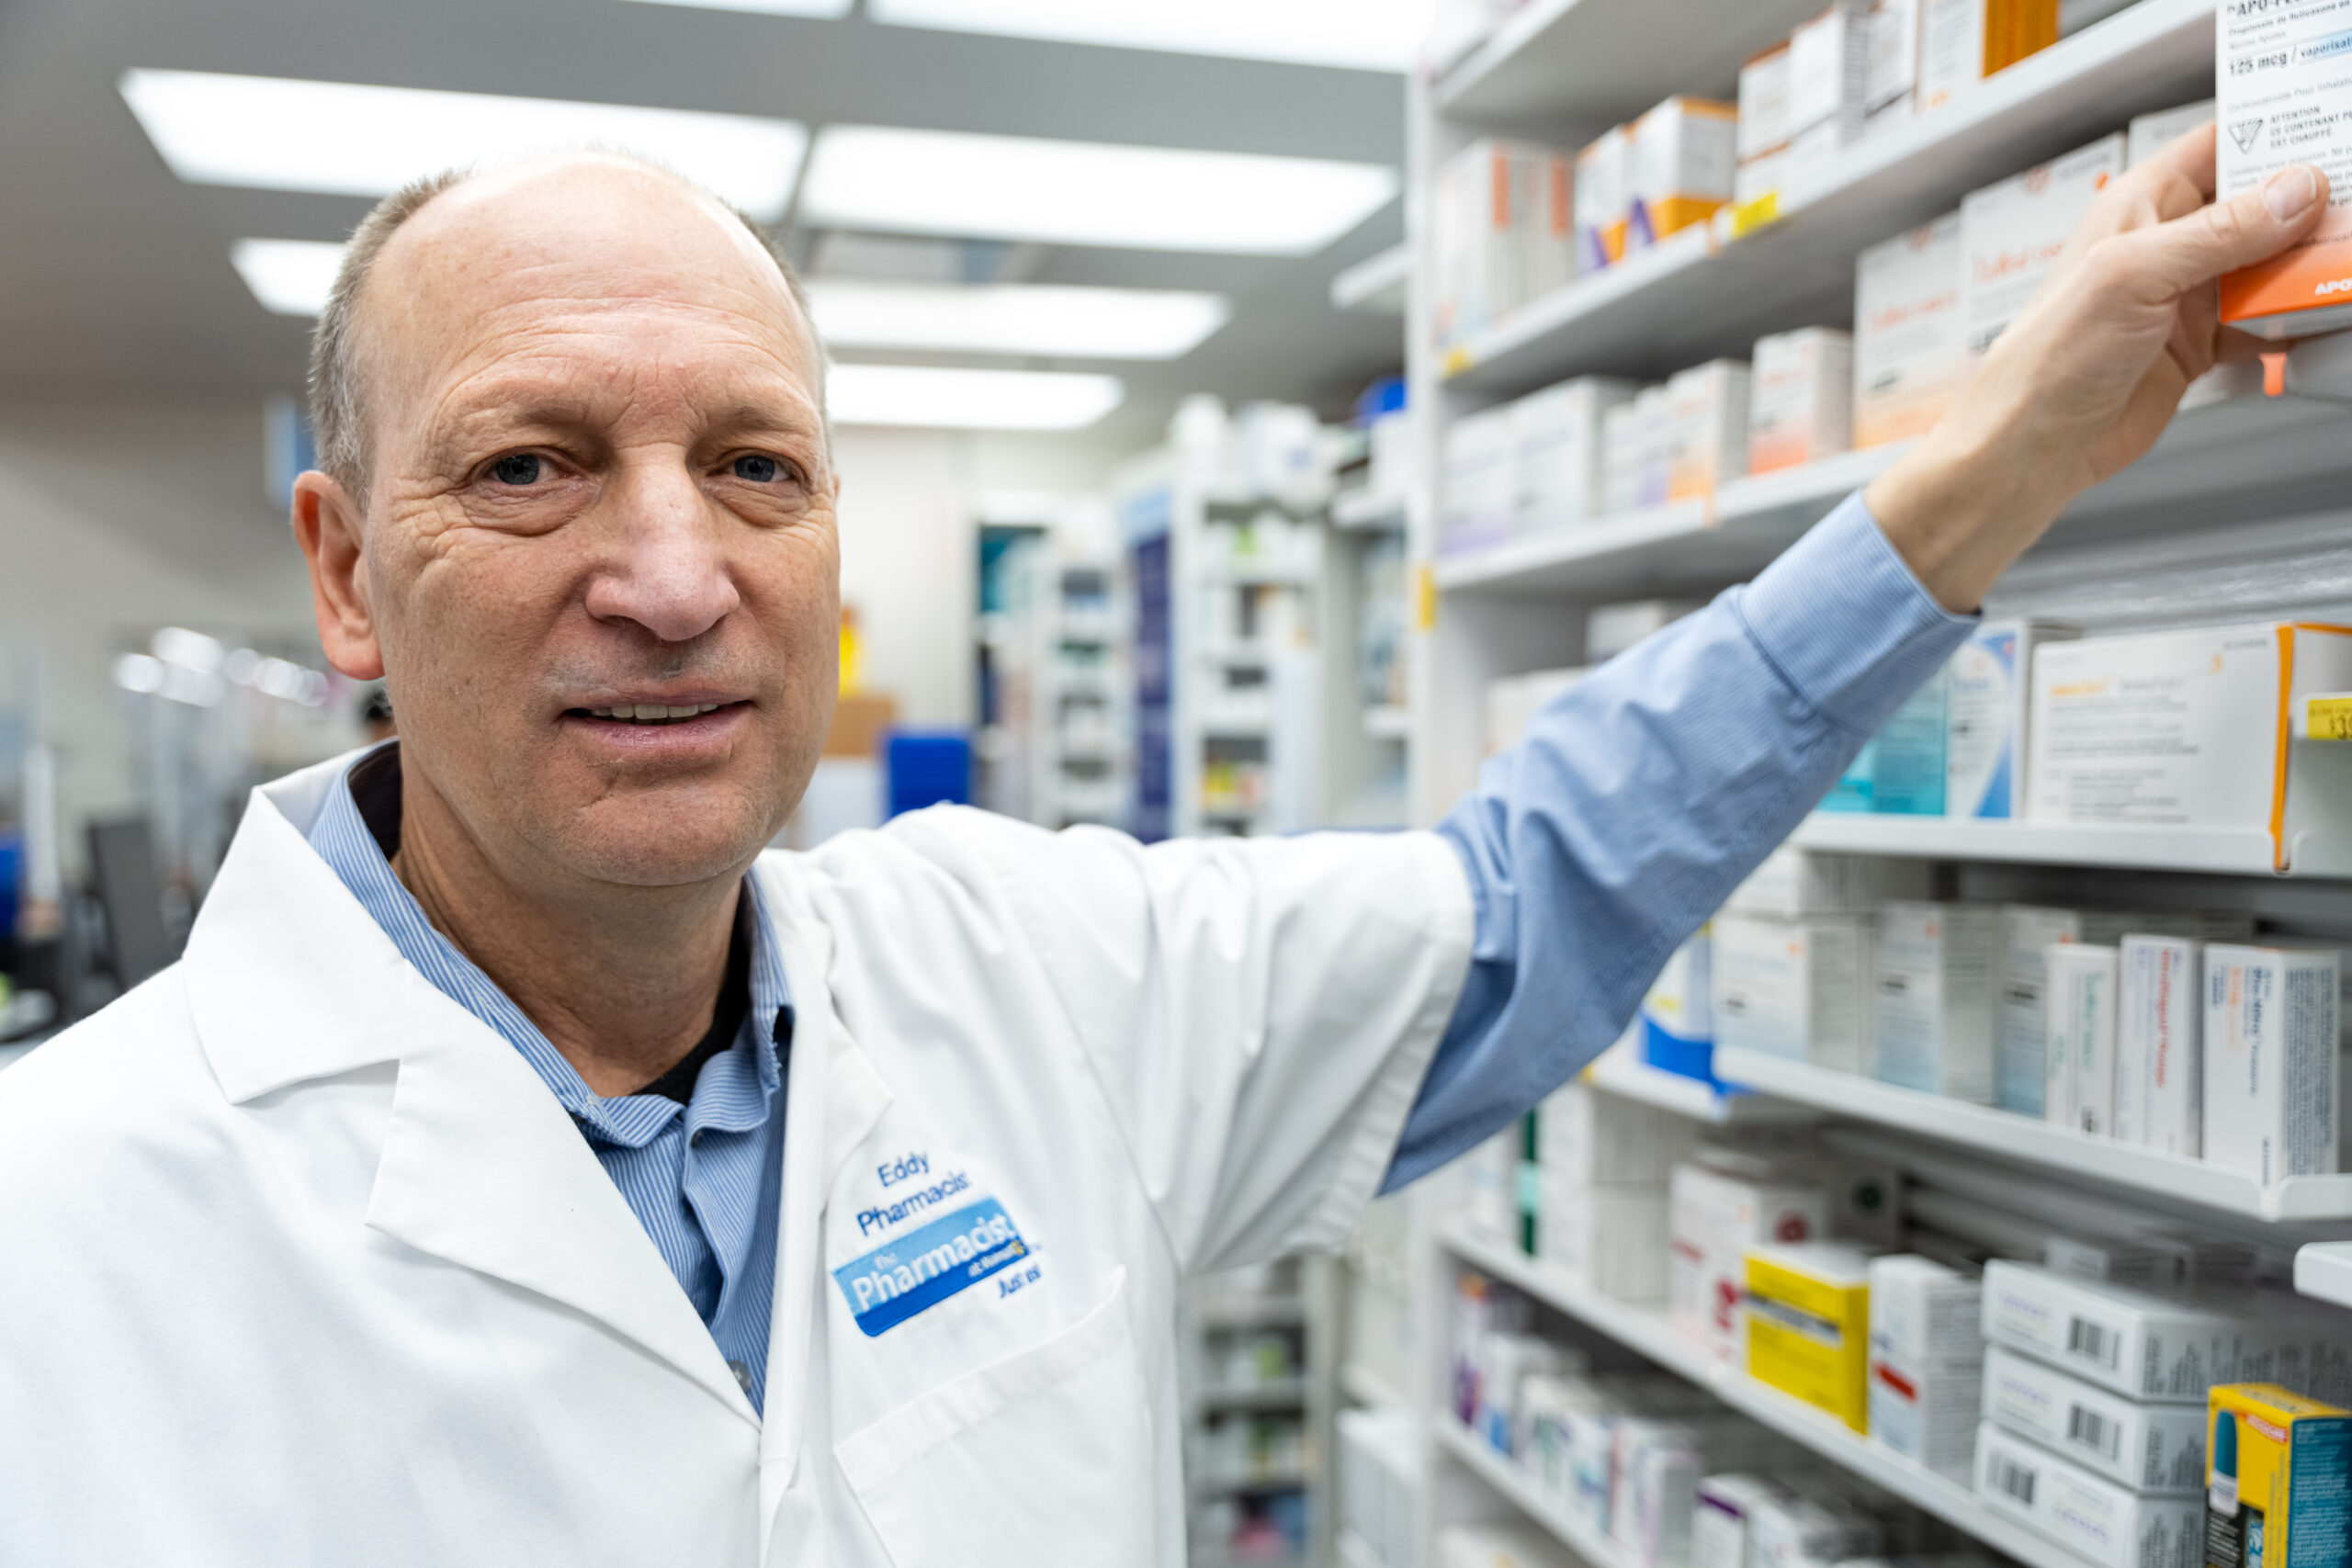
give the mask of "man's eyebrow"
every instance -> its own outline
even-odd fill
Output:
[[[773,432],[777,434],[815,437],[822,426],[814,411],[796,404],[747,400],[725,409],[711,418],[710,428],[718,431],[743,433]]]

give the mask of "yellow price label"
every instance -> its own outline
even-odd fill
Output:
[[[1466,346],[1456,345],[1448,352],[1443,365],[1443,375],[1449,378],[1462,374],[1472,368],[1474,358]]]
[[[1415,622],[1418,630],[1426,633],[1434,629],[1437,615],[1438,592],[1432,568],[1425,563],[1415,568]]]
[[[2307,701],[2306,719],[2308,735],[2312,739],[2335,741],[2352,740],[2352,695],[2311,696]]]
[[[1736,207],[1733,213],[1732,233],[1734,238],[1743,238],[1779,220],[1777,190],[1768,192],[1751,201]]]

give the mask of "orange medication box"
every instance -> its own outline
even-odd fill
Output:
[[[2222,199],[2258,186],[2281,168],[2305,163],[2320,166],[2332,183],[2329,209],[2308,242],[2263,265],[2223,276],[2219,288],[2222,321],[2272,340],[2307,335],[2352,325],[2352,30],[2340,0],[2234,0],[2216,6],[2217,176]]]

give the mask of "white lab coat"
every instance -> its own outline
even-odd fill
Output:
[[[1182,1274],[1340,1242],[1376,1188],[1465,972],[1472,920],[1466,880],[1450,847],[1426,833],[1141,847],[1096,829],[1052,835],[973,811],[941,809],[761,863],[797,1010],[764,1424],[590,1147],[519,1054],[411,968],[304,840],[340,762],[257,791],[181,962],[0,1077],[0,1562],[74,1565],[833,1564],[1178,1565],[1183,1535],[1172,1311]],[[944,1214],[967,1239],[930,1232],[931,1264],[888,1248]]]

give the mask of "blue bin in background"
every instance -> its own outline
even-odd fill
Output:
[[[971,785],[971,742],[967,732],[958,729],[928,730],[893,729],[886,733],[883,752],[886,778],[887,818],[937,804],[969,804]]]

